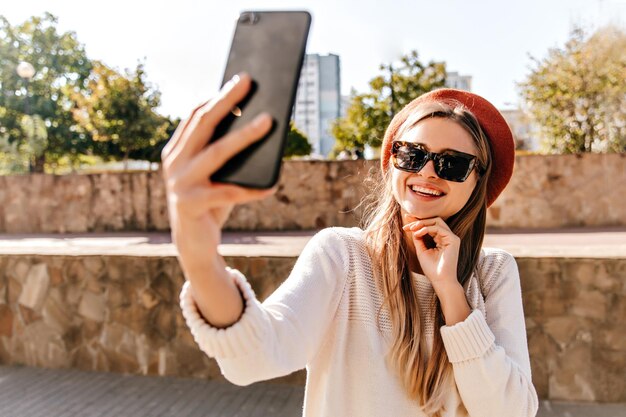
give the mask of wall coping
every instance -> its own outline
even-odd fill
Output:
[[[0,234],[0,255],[106,256],[151,257],[177,257],[176,247],[171,243],[171,234],[160,233],[125,233],[21,235]],[[541,233],[527,231],[486,233],[484,246],[502,248],[517,257],[544,258],[626,258],[626,228],[583,228],[562,230],[546,230]],[[316,231],[301,231],[297,232],[225,232],[219,250],[223,256],[271,257],[297,257],[305,245]]]

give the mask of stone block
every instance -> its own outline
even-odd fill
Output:
[[[170,303],[174,302],[174,299],[176,291],[174,290],[172,282],[169,276],[161,272],[154,278],[150,284],[150,287],[154,293],[158,296],[159,300],[169,304]]]
[[[173,305],[160,304],[151,314],[149,333],[152,330],[161,338],[166,341],[171,340],[176,334],[175,316],[174,307]]]
[[[602,292],[593,290],[581,291],[578,295],[572,302],[570,310],[572,314],[581,317],[591,318],[601,320],[605,318],[606,314],[607,299]]]
[[[81,339],[86,343],[94,344],[94,346],[99,345],[99,340],[102,330],[103,326],[103,322],[98,322],[88,319],[84,319],[80,326]]]
[[[42,309],[42,315],[44,323],[54,329],[60,334],[66,334],[72,325],[72,316],[70,311],[64,304],[64,299],[61,291],[57,288],[52,288],[50,291]]]
[[[609,295],[607,319],[612,322],[619,323],[623,322],[626,315],[626,294],[619,293],[615,293]],[[626,278],[622,281],[626,282]]]
[[[68,262],[64,272],[65,272],[65,278],[66,282],[70,285],[80,285],[84,282],[87,277],[87,274],[84,265],[80,259],[70,259]]]
[[[41,308],[47,294],[50,283],[50,278],[47,269],[47,264],[42,263],[32,266],[29,271],[18,302],[22,305],[38,312]]]
[[[136,359],[136,352],[137,348],[136,343],[136,336],[131,330],[124,326],[119,324],[114,323],[112,324],[105,324],[99,340],[100,344],[104,350],[106,352],[110,362],[113,363],[113,357],[117,358],[124,357],[126,362],[126,360],[134,362],[134,367],[137,368]],[[113,356],[109,355],[112,351],[119,355]]]
[[[577,343],[563,352],[557,359],[555,363],[555,367],[551,370],[551,375],[549,379],[549,388],[550,398],[559,400],[570,401],[596,401],[596,390],[593,384],[593,373],[592,352],[591,345],[587,343]]]
[[[12,271],[9,269],[9,274],[22,285],[24,285],[27,279],[28,273],[31,266],[28,261],[24,259],[20,259],[13,267]]]
[[[150,362],[150,358],[152,350],[148,337],[144,334],[137,334],[136,337],[137,354],[136,355],[139,366],[139,372],[144,375],[148,375],[149,371]]]
[[[56,267],[49,266],[48,269],[49,274],[50,278],[50,285],[54,287],[61,285],[64,282],[63,273],[60,268]]]
[[[81,299],[82,293],[81,289],[76,285],[72,286],[66,287],[65,292],[65,299],[69,306],[73,308],[77,308],[78,304]]]
[[[113,281],[109,281],[105,291],[105,296],[106,302],[109,307],[113,309],[122,306],[126,306],[130,305],[130,297],[123,291],[121,287],[118,283]]]
[[[90,275],[88,276],[93,277],[98,280],[105,271],[105,262],[101,256],[87,256],[82,258],[82,262],[84,266],[85,271],[87,271]]]
[[[146,331],[148,324],[149,326],[148,311],[136,300],[129,305],[111,309],[108,318],[108,322],[113,323],[118,323],[127,326],[136,334],[141,334]]]
[[[548,289],[544,291],[542,302],[542,314],[548,317],[560,316],[565,314],[567,310],[567,299],[564,295],[562,289],[558,288],[554,289]]]
[[[97,368],[96,364],[96,360],[94,356],[94,351],[88,346],[80,346],[72,352],[71,357],[71,364],[72,368],[74,368],[85,371],[91,371]]]
[[[13,313],[11,309],[8,305],[0,305],[0,337],[4,336],[7,337],[12,337],[13,333],[13,325],[14,317]]]
[[[140,297],[142,304],[145,308],[149,310],[153,308],[157,305],[159,304],[159,299],[156,294],[155,292],[150,289],[145,289],[141,291]]]
[[[617,322],[610,325],[606,324],[602,325],[600,328],[596,329],[596,340],[598,348],[605,350],[620,351],[624,353],[624,357],[626,358],[626,323],[622,322]]]
[[[84,317],[91,320],[98,322],[103,322],[105,318],[106,309],[106,305],[105,300],[103,294],[96,294],[89,291],[85,291],[82,295],[78,310],[79,314]]]
[[[67,349],[61,336],[56,332],[41,321],[38,321],[25,328],[21,338],[23,344],[25,365],[32,366],[58,368],[63,368],[68,366],[70,362]]]
[[[561,350],[565,349],[568,344],[575,340],[577,332],[580,330],[581,320],[575,317],[564,316],[562,317],[553,317],[546,320],[543,326],[545,332],[553,341],[557,343]]]
[[[175,354],[169,348],[161,347],[158,351],[158,375],[163,376],[176,375],[177,367],[177,359]]]
[[[548,381],[550,373],[547,358],[550,357],[547,352],[550,348],[550,341],[545,334],[539,331],[534,331],[528,335],[528,344],[530,357],[533,383],[537,391],[539,396],[544,397],[548,396]]]
[[[127,374],[137,374],[139,371],[138,365],[136,360],[134,357],[128,356],[118,351],[108,350],[101,353],[106,357],[108,368],[108,372],[113,372]]]
[[[33,310],[29,308],[22,305],[18,305],[18,308],[19,316],[22,322],[26,326],[36,321],[41,320],[42,316]]]
[[[194,377],[216,379],[223,378],[215,360],[210,358],[199,349],[195,343],[191,345],[176,339],[170,343],[170,349],[175,357],[177,366],[177,373],[187,375]]]

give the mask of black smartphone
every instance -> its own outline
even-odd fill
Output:
[[[252,77],[252,87],[250,93],[218,125],[209,143],[219,140],[228,132],[239,128],[249,122],[262,112],[267,112],[273,117],[273,126],[267,135],[231,159],[210,177],[211,181],[235,184],[251,188],[263,189],[272,187],[278,180],[292,111],[296,95],[299,77],[304,59],[311,20],[311,15],[305,11],[244,11],[238,18],[222,82],[222,86],[235,75],[243,70]]]

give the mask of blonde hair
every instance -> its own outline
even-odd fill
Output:
[[[435,309],[435,327],[432,352],[428,361],[422,322],[415,289],[409,271],[409,247],[404,238],[400,205],[395,199],[392,192],[390,169],[382,173],[382,182],[379,177],[370,196],[372,200],[366,207],[362,223],[369,253],[373,262],[375,275],[385,298],[378,314],[379,327],[382,308],[387,307],[392,325],[393,342],[387,357],[388,362],[398,373],[409,396],[417,399],[424,412],[435,417],[441,416],[445,398],[452,377],[450,364],[438,329],[445,324],[440,304],[435,295],[430,308]],[[473,138],[479,162],[483,169],[471,196],[463,208],[445,221],[461,241],[458,260],[457,275],[461,286],[468,281],[477,264],[483,240],[486,220],[486,204],[487,183],[491,169],[489,142],[474,115],[459,102],[449,103],[432,102],[418,106],[401,126],[396,135],[398,137],[424,119],[431,117],[440,117],[455,121],[468,131]]]

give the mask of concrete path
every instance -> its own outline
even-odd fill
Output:
[[[563,257],[622,258],[626,257],[626,227],[616,228],[542,229],[524,230],[506,230],[488,231],[483,245],[505,249],[517,257]],[[176,256],[176,248],[171,242],[170,233],[146,233],[45,234],[0,234],[0,254],[100,255],[151,256]],[[225,232],[219,250],[223,256],[256,256],[293,257],[298,256],[315,231],[293,232]]]
[[[293,417],[302,416],[303,388],[294,386],[269,383],[259,383],[246,387],[239,387],[223,382],[184,378],[134,376],[96,372],[86,372],[74,370],[51,370],[28,367],[0,366],[0,417],[116,417],[120,416],[139,417]],[[579,404],[542,401],[537,417],[626,417],[626,404]]]

